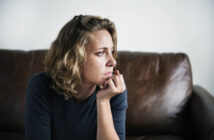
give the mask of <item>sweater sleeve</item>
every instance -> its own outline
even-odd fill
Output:
[[[118,95],[117,95],[111,99],[111,108],[113,117],[114,125],[116,131],[120,139],[121,140],[125,140],[126,135],[125,131],[126,131],[125,127],[126,119],[126,110],[128,106],[127,99],[127,90],[124,91],[124,92]]]
[[[26,96],[26,105],[25,124],[25,132],[26,140],[49,140],[51,139],[50,126],[51,126],[50,119],[50,98],[48,92],[48,86],[45,84],[44,79],[38,75],[33,75],[28,82]]]

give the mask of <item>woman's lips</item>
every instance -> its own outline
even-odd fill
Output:
[[[112,72],[107,72],[109,73],[105,73],[104,75],[110,77],[112,76]]]

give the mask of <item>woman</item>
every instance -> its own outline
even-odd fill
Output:
[[[116,65],[117,36],[115,27],[113,23],[107,19],[103,19],[95,16],[76,16],[62,28],[47,54],[45,61],[46,71],[35,74],[31,77],[28,83],[26,103],[26,140],[96,140],[112,140],[125,139],[125,118],[127,106],[127,94],[123,77],[118,70],[112,71]]]

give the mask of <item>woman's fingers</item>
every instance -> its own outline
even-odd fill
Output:
[[[115,75],[114,75],[110,78],[104,82],[104,85],[105,89],[104,87],[102,91],[101,89],[97,95],[98,98],[102,98],[111,99],[112,97],[121,93],[124,92],[125,88],[126,88],[125,85],[124,79],[122,73],[121,75],[117,69],[115,72]]]
[[[120,83],[120,79],[118,75],[114,75],[112,78],[113,81],[116,88],[120,88],[121,84]]]
[[[121,75],[118,69],[117,72],[120,80],[120,84],[121,90],[120,92],[122,92],[126,89],[125,84],[125,83],[122,73]]]
[[[113,91],[117,93],[122,93],[125,89],[125,84],[124,79],[122,75],[122,74],[119,73],[119,70],[116,70],[115,73],[117,75],[115,75],[111,78],[114,84],[115,85],[111,85],[112,88],[114,86],[116,90],[117,91]]]
[[[122,74],[120,74],[120,78],[122,87],[122,92],[126,89],[125,82]]]
[[[109,89],[110,91],[111,89],[111,92],[115,93],[117,89],[115,85],[115,84],[112,79],[109,79],[105,82],[107,82]]]

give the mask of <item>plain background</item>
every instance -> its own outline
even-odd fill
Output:
[[[214,94],[214,42],[214,0],[104,0],[22,0],[0,0],[0,49],[28,50],[43,49],[48,49],[51,43],[56,37],[59,31],[65,23],[66,23],[75,15],[84,14],[97,15],[108,18],[113,21],[116,25],[118,33],[118,50],[122,50],[148,52],[157,52],[161,53],[168,52],[185,52],[189,57],[191,62],[193,75],[193,83],[200,85],[207,89],[213,96]]]

